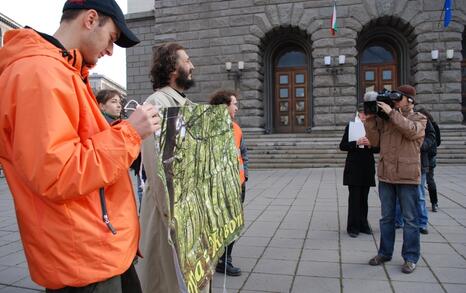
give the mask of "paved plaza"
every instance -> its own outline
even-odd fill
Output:
[[[275,170],[250,171],[245,204],[245,228],[233,251],[233,262],[243,269],[242,276],[225,278],[217,273],[213,281],[214,292],[223,293],[224,281],[228,292],[288,292],[319,293],[410,292],[435,293],[439,292],[466,293],[466,166],[438,166],[435,175],[439,192],[439,213],[429,213],[429,235],[421,235],[421,258],[414,273],[410,275],[401,273],[400,268],[403,262],[400,255],[402,233],[398,230],[393,260],[380,267],[369,266],[367,262],[377,251],[379,236],[378,220],[380,213],[380,206],[376,188],[372,188],[369,197],[369,220],[374,231],[374,236],[362,234],[357,238],[350,238],[346,233],[347,201],[347,187],[342,185],[342,168]],[[42,290],[30,280],[18,232],[12,199],[4,179],[0,179],[0,292],[36,292]]]

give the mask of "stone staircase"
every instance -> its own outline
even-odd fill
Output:
[[[311,133],[297,134],[255,134],[245,132],[245,139],[248,147],[249,163],[249,168],[254,169],[293,168],[334,167],[343,167],[347,153],[339,150],[339,145],[345,127],[323,127],[321,128],[314,128]],[[466,165],[466,126],[460,125],[440,125],[442,136],[442,142],[438,149],[437,162],[439,165],[448,164]]]

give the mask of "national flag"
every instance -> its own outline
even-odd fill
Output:
[[[334,1],[333,10],[331,21],[331,26],[330,30],[333,36],[335,36],[335,35],[338,30],[336,15],[336,4]]]
[[[452,17],[452,13],[451,8],[452,0],[445,0],[444,7],[444,27],[448,27],[448,26],[450,22]]]

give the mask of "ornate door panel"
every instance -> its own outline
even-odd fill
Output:
[[[385,88],[385,89],[390,90],[395,90],[398,85],[396,65],[361,65],[360,75],[361,87],[361,92],[364,93],[368,91],[376,91],[378,92]]]

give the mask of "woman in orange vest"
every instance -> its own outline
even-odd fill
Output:
[[[224,90],[219,90],[212,95],[209,100],[211,105],[219,105],[223,104],[227,105],[230,116],[233,122],[233,127],[234,139],[238,154],[241,189],[242,187],[241,198],[242,202],[244,202],[245,194],[245,183],[248,179],[248,162],[247,149],[243,139],[242,130],[234,118],[238,110],[237,101],[238,94],[232,91]],[[216,271],[220,273],[225,273],[230,276],[241,276],[241,270],[239,267],[235,267],[232,263],[231,253],[233,248],[234,242],[232,242],[227,248],[225,252],[220,258],[216,268]]]

